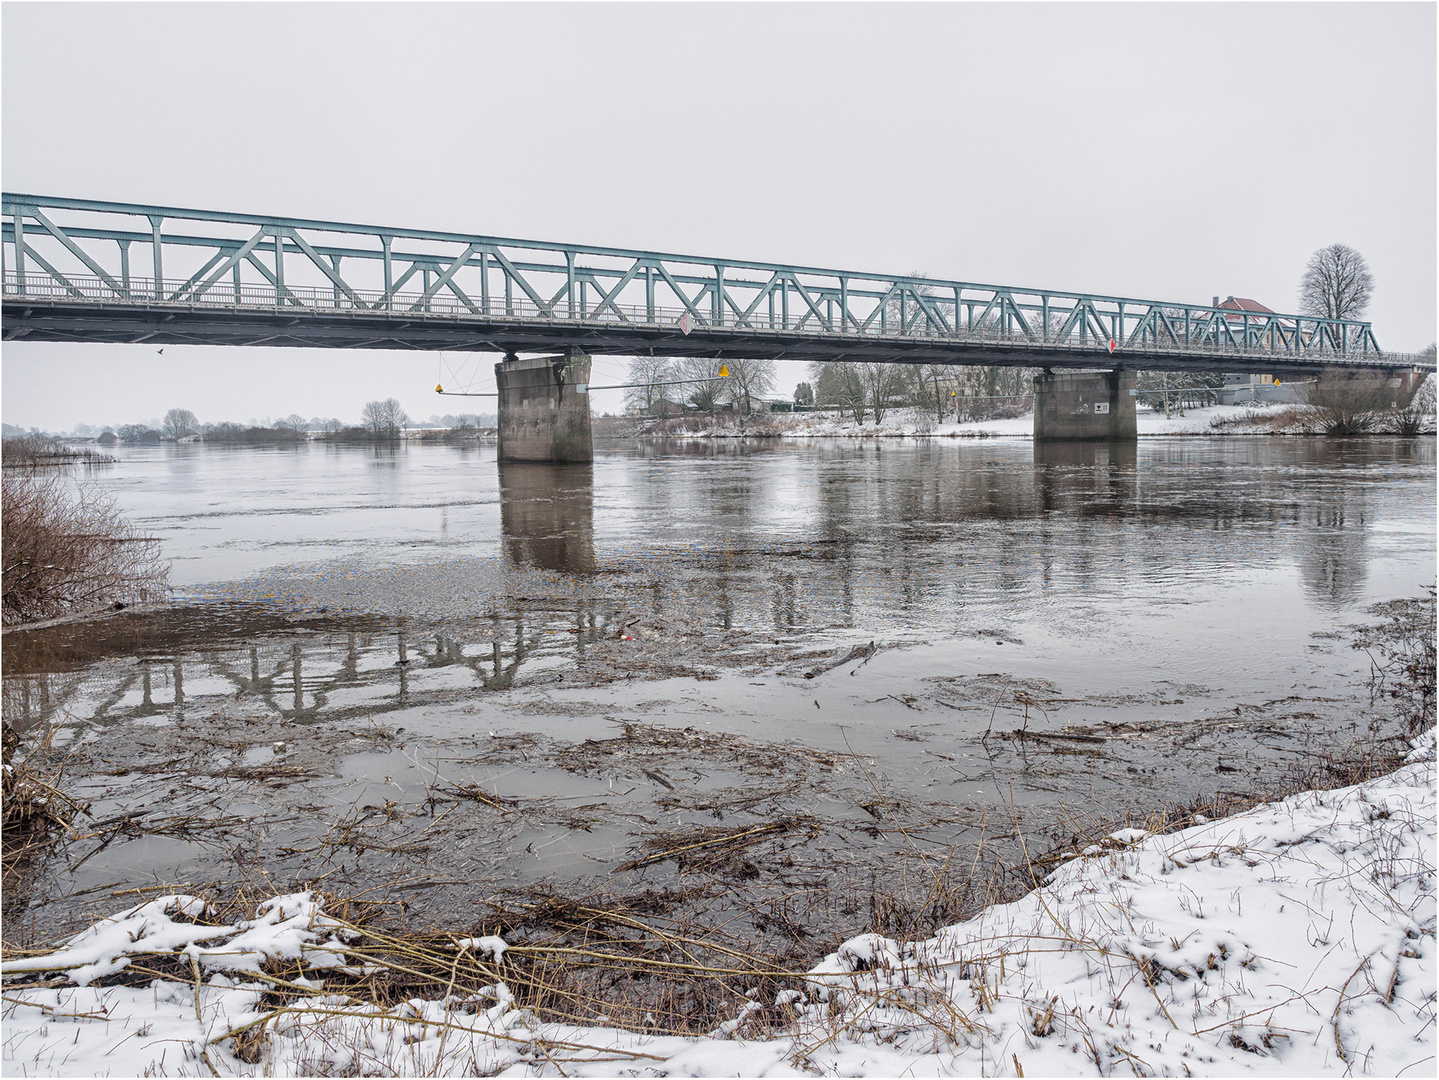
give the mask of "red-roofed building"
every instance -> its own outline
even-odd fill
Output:
[[[1232,404],[1248,402],[1293,402],[1299,399],[1294,386],[1275,382],[1273,375],[1245,374],[1227,374],[1225,385],[1220,394],[1221,404]],[[1276,314],[1273,310],[1253,299],[1230,296],[1221,303],[1216,295],[1213,306],[1227,312],[1225,318],[1230,324],[1243,323],[1245,314],[1270,315]]]
[[[1276,314],[1273,310],[1255,300],[1230,296],[1222,304],[1215,298],[1215,307],[1227,310],[1265,314]],[[1233,315],[1225,316],[1231,321],[1242,321],[1242,314],[1237,316]]]

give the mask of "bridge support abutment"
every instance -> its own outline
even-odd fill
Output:
[[[1136,387],[1136,374],[1126,371],[1095,372],[1046,372],[1034,378],[1034,440],[1039,441],[1074,440],[1104,440],[1117,442],[1137,439],[1136,398],[1129,392]]]
[[[591,359],[588,355],[571,355],[524,359],[508,358],[495,365],[498,401],[499,462],[548,462],[565,463],[592,462],[593,454],[588,388]]]

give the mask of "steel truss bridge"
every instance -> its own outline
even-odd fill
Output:
[[[465,234],[6,193],[3,197],[3,335],[6,340],[618,354],[774,359],[1278,373],[1312,372],[1331,366],[1434,369],[1433,358],[1381,352],[1369,322],[1235,311],[1210,306],[534,241]]]

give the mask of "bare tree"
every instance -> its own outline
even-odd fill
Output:
[[[867,411],[865,387],[859,363],[847,361],[816,361],[811,364],[815,404],[822,405],[834,405],[851,414],[856,422],[862,424]]]
[[[904,389],[906,374],[903,364],[871,362],[858,365],[865,398],[877,426],[890,404],[890,399]]]
[[[307,430],[309,421],[297,414],[293,414],[276,421],[274,427],[299,432]]]
[[[681,360],[675,369],[680,378],[695,381],[686,386],[686,399],[702,411],[713,412],[727,394],[726,386],[727,378],[719,374],[724,364],[720,359],[695,357]]]
[[[1224,376],[1219,374],[1198,374],[1186,372],[1154,371],[1139,371],[1136,388],[1140,392],[1141,400],[1156,410],[1162,410],[1167,418],[1173,412],[1183,415],[1185,407],[1201,407],[1218,402],[1218,390],[1224,385]]]
[[[410,419],[401,406],[397,399],[391,398],[382,401],[372,401],[366,404],[362,412],[362,426],[366,428],[377,441],[389,441],[399,439]]]
[[[742,415],[749,415],[753,410],[753,398],[773,390],[775,375],[773,362],[768,360],[739,359],[727,361],[727,366],[730,374],[726,388],[726,396],[738,406]]]
[[[135,423],[121,426],[116,433],[121,442],[148,445],[159,444],[161,437],[161,432],[143,423]]]
[[[1300,303],[1303,314],[1330,319],[1359,319],[1364,315],[1374,291],[1373,278],[1362,255],[1348,246],[1336,243],[1315,252],[1308,261],[1300,283]]]
[[[933,329],[932,321],[920,301],[916,300],[913,293],[929,302],[936,294],[934,286],[918,285],[888,297],[884,302],[884,323],[890,331],[906,332],[913,329]],[[925,271],[911,270],[909,278],[922,278],[926,276]]]
[[[946,365],[921,365],[915,369],[911,389],[912,403],[918,407],[933,411],[937,422],[942,422],[952,393],[952,370]]]
[[[662,385],[675,379],[672,360],[664,357],[636,356],[631,359],[629,366],[629,381],[637,385],[626,389],[624,399],[626,409],[629,413],[645,416],[663,416],[669,402],[673,400],[673,387]]]
[[[988,420],[1022,415],[1031,405],[1032,379],[1036,369],[981,365],[956,368],[954,378],[956,394],[954,400],[956,420]]]
[[[194,413],[186,409],[171,408],[165,415],[162,426],[162,434],[173,439],[178,439],[197,432],[199,428],[198,421]]]

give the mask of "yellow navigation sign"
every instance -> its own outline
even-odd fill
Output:
[[[727,366],[722,364],[722,366],[719,373],[721,377],[730,377],[730,372]]]
[[[443,389],[441,384],[437,384],[435,391],[437,393],[443,393]]]

